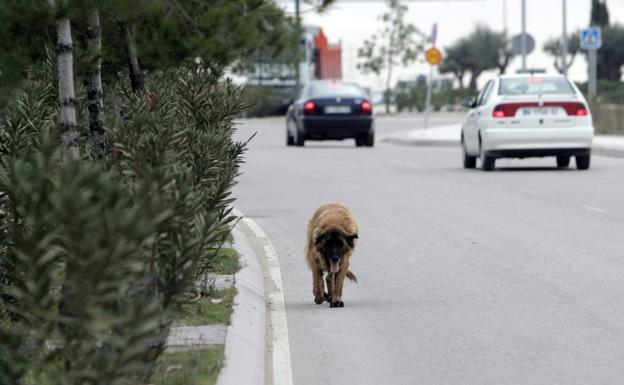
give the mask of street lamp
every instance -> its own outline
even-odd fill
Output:
[[[561,66],[562,72],[566,77],[568,72],[567,61],[568,52],[567,31],[567,11],[566,6],[567,0],[562,0],[562,27],[561,50]]]

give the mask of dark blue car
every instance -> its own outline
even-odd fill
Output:
[[[374,143],[374,122],[372,104],[363,89],[355,83],[335,81],[312,81],[302,89],[300,97],[289,107],[286,117],[286,141],[287,145],[303,146],[306,140],[340,140],[353,138],[358,147],[363,146],[373,147]]]

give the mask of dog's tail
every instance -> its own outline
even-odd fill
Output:
[[[349,271],[347,271],[346,276],[348,279],[356,283],[357,283],[357,278],[353,272]]]

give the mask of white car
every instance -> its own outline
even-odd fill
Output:
[[[589,169],[594,130],[591,116],[587,102],[575,84],[562,75],[528,74],[517,75],[502,75],[489,81],[472,104],[467,118],[462,127],[461,140],[463,156],[463,164],[465,168],[476,168],[476,158],[480,158],[482,168],[487,171],[494,170],[496,158],[515,158],[555,156],[559,168],[569,167],[570,159],[574,155],[578,170]]]

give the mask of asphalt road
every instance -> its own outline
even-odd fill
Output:
[[[256,132],[236,192],[238,207],[264,227],[279,255],[285,294],[294,384],[375,384],[624,384],[624,160],[594,157],[590,171],[556,170],[554,159],[498,161],[495,173],[461,169],[459,149],[404,147],[379,144],[372,148],[355,148],[352,141],[307,143],[305,148],[285,147],[283,119],[243,120],[237,135],[242,139]],[[319,204],[338,201],[349,205],[360,225],[360,239],[350,267],[359,277],[359,284],[344,283],[345,308],[335,309],[313,303],[311,276],[303,259],[306,223]],[[377,135],[414,128],[421,123],[415,118],[378,119]],[[433,125],[462,120],[457,116],[434,117]]]

